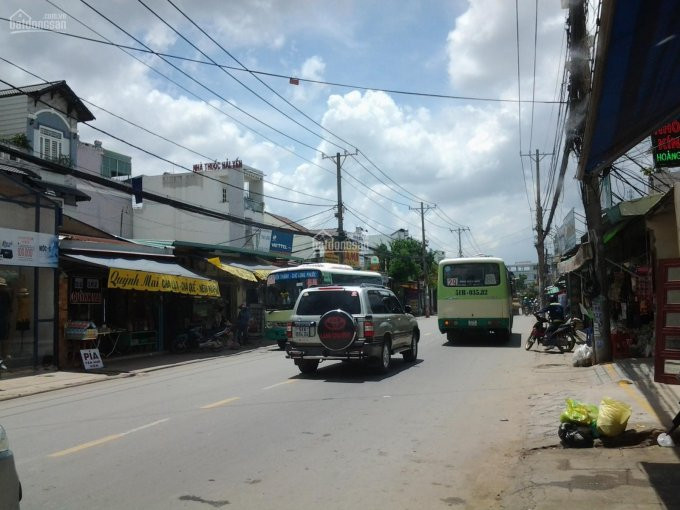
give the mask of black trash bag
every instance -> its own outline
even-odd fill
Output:
[[[567,422],[559,424],[558,435],[564,448],[592,448],[594,444],[593,430],[588,426],[580,425],[574,423]]]

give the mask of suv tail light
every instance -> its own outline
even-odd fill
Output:
[[[374,325],[372,321],[364,321],[364,338],[368,339],[372,339],[374,336]]]
[[[286,325],[286,334],[287,338],[292,338],[292,326],[293,326],[292,322],[288,322]]]

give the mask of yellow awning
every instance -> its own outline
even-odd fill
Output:
[[[253,271],[255,275],[258,279],[263,281],[267,279],[268,275],[274,270],[259,269],[257,269]]]
[[[258,280],[253,272],[237,267],[227,264],[222,263],[219,257],[215,257],[206,260],[223,271],[228,273],[233,276],[240,278],[247,281],[257,282]]]

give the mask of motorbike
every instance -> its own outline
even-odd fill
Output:
[[[179,353],[190,351],[203,351],[208,350],[216,352],[222,350],[225,346],[225,342],[232,331],[232,325],[228,324],[212,332],[204,333],[203,327],[199,326],[191,328],[177,336],[174,340],[171,348],[172,352]]]
[[[570,317],[560,325],[550,335],[549,342],[546,336],[546,332],[549,319],[543,315],[534,312],[533,314],[536,320],[531,332],[525,343],[525,350],[530,350],[537,341],[539,345],[550,346],[555,345],[561,352],[571,352],[575,345],[578,337],[575,332],[576,327],[580,320],[575,317]]]

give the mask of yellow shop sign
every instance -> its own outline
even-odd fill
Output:
[[[219,287],[216,281],[175,275],[146,272],[142,271],[109,268],[108,288],[115,289],[165,292],[169,292],[199,296],[203,296],[220,297]]]

